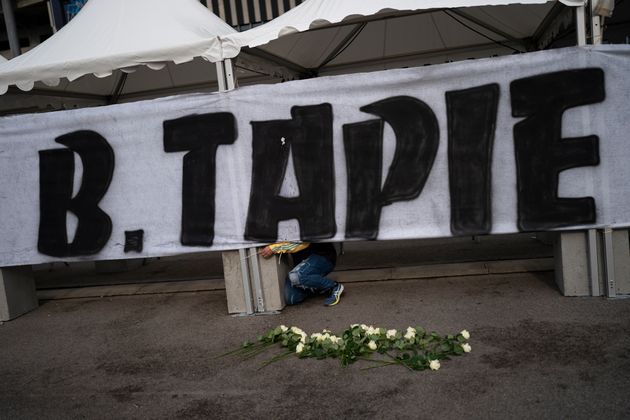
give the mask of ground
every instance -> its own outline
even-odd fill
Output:
[[[618,419],[630,417],[630,334],[630,299],[563,298],[553,284],[553,272],[349,283],[339,306],[324,307],[318,298],[274,315],[242,317],[228,316],[224,290],[43,301],[37,310],[0,326],[1,356],[0,361],[0,418],[149,418],[156,419],[325,418],[525,418]],[[470,330],[472,353],[444,362],[438,371],[411,372],[398,366],[367,370],[361,362],[343,369],[337,360],[302,360],[292,357],[258,370],[265,356],[243,362],[233,357],[214,357],[279,324],[296,325],[310,333],[326,328],[339,332],[353,322],[400,329],[417,324],[444,334]]]

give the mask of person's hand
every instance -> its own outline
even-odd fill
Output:
[[[268,246],[267,246],[261,250],[260,254],[265,258],[270,258],[273,254],[273,253],[272,249]]]

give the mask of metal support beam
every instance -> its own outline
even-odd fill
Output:
[[[29,91],[23,91],[14,86],[9,86],[7,94],[15,94],[31,96],[46,96],[64,98],[69,98],[87,100],[107,102],[108,97],[104,95],[84,93],[74,92],[41,88],[35,88]]]
[[[601,294],[599,280],[599,267],[597,247],[597,229],[590,229],[586,231],[587,235],[587,246],[589,263],[588,265],[590,284],[591,282],[591,296],[600,296]]]
[[[235,60],[233,65],[238,68],[240,68],[251,72],[269,77],[278,78],[285,80],[294,80],[302,78],[304,76],[280,64],[261,57],[252,55],[242,51]]]
[[[591,43],[594,45],[600,45],[602,42],[603,32],[602,23],[603,17],[595,13],[596,2],[592,0],[590,1],[591,13]]]
[[[336,58],[338,54],[350,44],[360,32],[364,29],[368,22],[363,22],[363,23],[356,25],[351,31],[333,50],[321,63],[317,68],[318,70],[325,66],[330,62]]]
[[[231,59],[225,59],[223,63],[224,63],[225,73],[225,78],[228,92],[229,91],[234,90],[236,87],[236,79]]]
[[[226,60],[214,63],[216,64],[217,77],[219,92],[224,92],[229,91],[235,89],[236,85],[236,81],[234,73],[231,59],[226,59]]]
[[[580,46],[584,46],[587,44],[586,35],[587,24],[586,21],[586,10],[584,6],[576,7],[576,23],[577,45]]]
[[[449,9],[449,12],[464,18],[469,21],[507,40],[515,43],[527,49],[528,47],[523,40],[513,36],[493,26],[486,22],[458,9]]]
[[[612,227],[606,227],[603,229],[604,259],[606,287],[606,296],[609,298],[615,298],[616,296],[615,276],[614,263],[614,256],[612,232]]]
[[[125,85],[128,75],[127,73],[121,71],[117,83],[113,92],[109,100],[108,99],[108,104],[114,104],[118,103],[119,100]]]
[[[60,0],[49,0],[49,5],[50,9],[49,10],[52,28],[54,33],[61,29],[64,25],[64,17],[63,8]]]
[[[13,3],[13,0],[1,0],[2,8],[4,19],[5,24],[12,57],[18,57],[21,53],[21,49],[19,43],[19,39],[15,19]]]
[[[277,65],[285,67],[291,71],[300,75],[300,77],[307,78],[313,75],[312,71],[304,67],[285,59],[268,52],[261,49],[244,48],[243,51],[247,54],[275,63]]]
[[[539,25],[531,38],[533,47],[537,50],[547,49],[561,31],[575,23],[575,7],[568,7],[557,1],[552,7],[552,8]]]
[[[227,86],[225,76],[225,72],[223,64],[223,62],[215,62],[217,75],[218,90],[219,92],[223,92],[227,91]]]

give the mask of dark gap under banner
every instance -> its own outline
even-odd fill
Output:
[[[241,248],[278,240],[333,241],[423,238],[630,225],[630,46],[603,46],[555,50],[418,68],[341,76],[243,88],[228,93],[187,95],[106,107],[0,118],[0,267],[44,262],[133,258]]]

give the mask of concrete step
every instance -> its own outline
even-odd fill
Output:
[[[553,258],[532,258],[498,261],[485,261],[445,264],[436,264],[368,269],[340,270],[332,273],[331,277],[338,281],[346,283],[445,277],[450,277],[529,272],[552,271],[554,266]],[[172,293],[184,293],[225,290],[224,279],[210,279],[158,282],[147,283],[143,282],[125,284],[81,287],[41,289],[37,292],[38,299],[45,300],[88,298],[97,298],[117,296]]]

